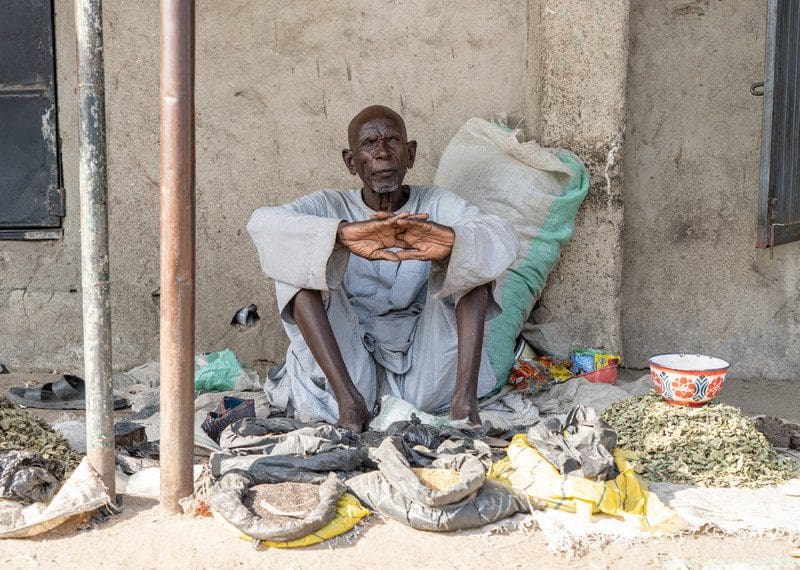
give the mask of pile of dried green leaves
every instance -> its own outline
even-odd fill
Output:
[[[47,459],[57,459],[64,463],[67,478],[80,462],[83,456],[71,449],[65,438],[56,432],[45,422],[0,396],[0,451],[11,450],[23,450],[36,453]]]
[[[602,417],[617,431],[619,447],[636,453],[640,457],[634,463],[635,469],[647,480],[686,483],[708,487],[757,487],[778,484],[800,475],[798,463],[786,457],[780,456],[748,418],[736,408],[722,404],[710,404],[697,408],[667,405],[655,392],[618,402],[606,410]]]

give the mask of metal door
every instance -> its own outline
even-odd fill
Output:
[[[757,247],[765,248],[800,240],[800,0],[769,0],[767,24],[761,170],[761,179]]]
[[[63,213],[63,199],[61,190],[56,119],[56,99],[54,69],[53,15],[51,0],[0,0],[0,239],[36,235],[35,232],[14,232],[8,228],[51,228],[60,226]]]

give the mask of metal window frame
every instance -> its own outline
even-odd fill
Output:
[[[56,173],[56,186],[49,191],[53,194],[49,200],[51,216],[58,219],[51,225],[29,225],[23,224],[0,227],[0,240],[22,240],[26,241],[59,239],[63,237],[63,225],[65,213],[63,166],[59,120],[57,73],[57,51],[55,19],[55,0],[44,0],[48,3],[50,23],[51,49],[50,59],[52,76],[52,84],[51,89],[25,89],[20,94],[30,96],[42,96],[52,98],[53,108],[53,126],[55,135]],[[12,95],[12,91],[3,91]]]
[[[778,245],[800,240],[800,220],[781,219],[776,208],[778,200],[775,194],[784,195],[784,190],[775,187],[784,180],[778,180],[778,174],[772,169],[782,157],[777,157],[777,149],[772,136],[777,134],[787,136],[780,122],[792,118],[789,134],[800,147],[800,105],[796,104],[794,109],[775,109],[776,69],[786,64],[785,59],[788,49],[784,49],[783,42],[786,36],[784,26],[793,29],[786,17],[787,6],[799,10],[797,5],[792,4],[795,0],[769,0],[767,8],[767,22],[762,132],[762,147],[758,223],[756,248],[773,248]],[[800,87],[800,44],[800,37],[789,38],[794,43],[795,71],[794,76],[789,78],[798,83],[794,98],[798,102]],[[793,192],[800,193],[800,183],[793,188]],[[788,144],[784,141],[779,148],[785,150]],[[800,173],[795,173],[796,179],[800,181]],[[782,84],[778,87],[789,89]]]

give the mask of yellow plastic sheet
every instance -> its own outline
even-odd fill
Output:
[[[630,463],[631,454],[618,449],[614,450],[614,457],[619,474],[614,480],[603,482],[562,474],[533,447],[528,445],[525,434],[517,434],[512,440],[507,450],[507,457],[493,464],[489,477],[524,492],[531,497],[545,503],[550,508],[576,513],[587,520],[595,513],[603,513],[624,519],[637,525],[643,530],[658,530],[673,527],[679,522],[673,511],[663,504],[657,496],[649,492],[646,484],[634,471]]]
[[[299,548],[317,544],[345,533],[353,528],[357,523],[372,512],[362,506],[358,499],[348,493],[343,493],[337,504],[337,515],[332,521],[314,533],[296,540],[285,542],[261,541],[261,547],[288,548]],[[252,541],[252,537],[245,535],[240,535],[244,539]]]

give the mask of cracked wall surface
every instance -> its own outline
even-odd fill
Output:
[[[732,377],[785,379],[795,377],[800,363],[800,243],[776,247],[773,260],[765,250],[755,250],[761,150],[762,99],[750,95],[749,84],[764,79],[765,3],[710,0],[656,2],[632,1],[628,128],[624,166],[626,189],[625,212],[623,312],[624,358],[629,365],[646,366],[648,356],[662,352],[687,351],[711,354],[732,361]]]

